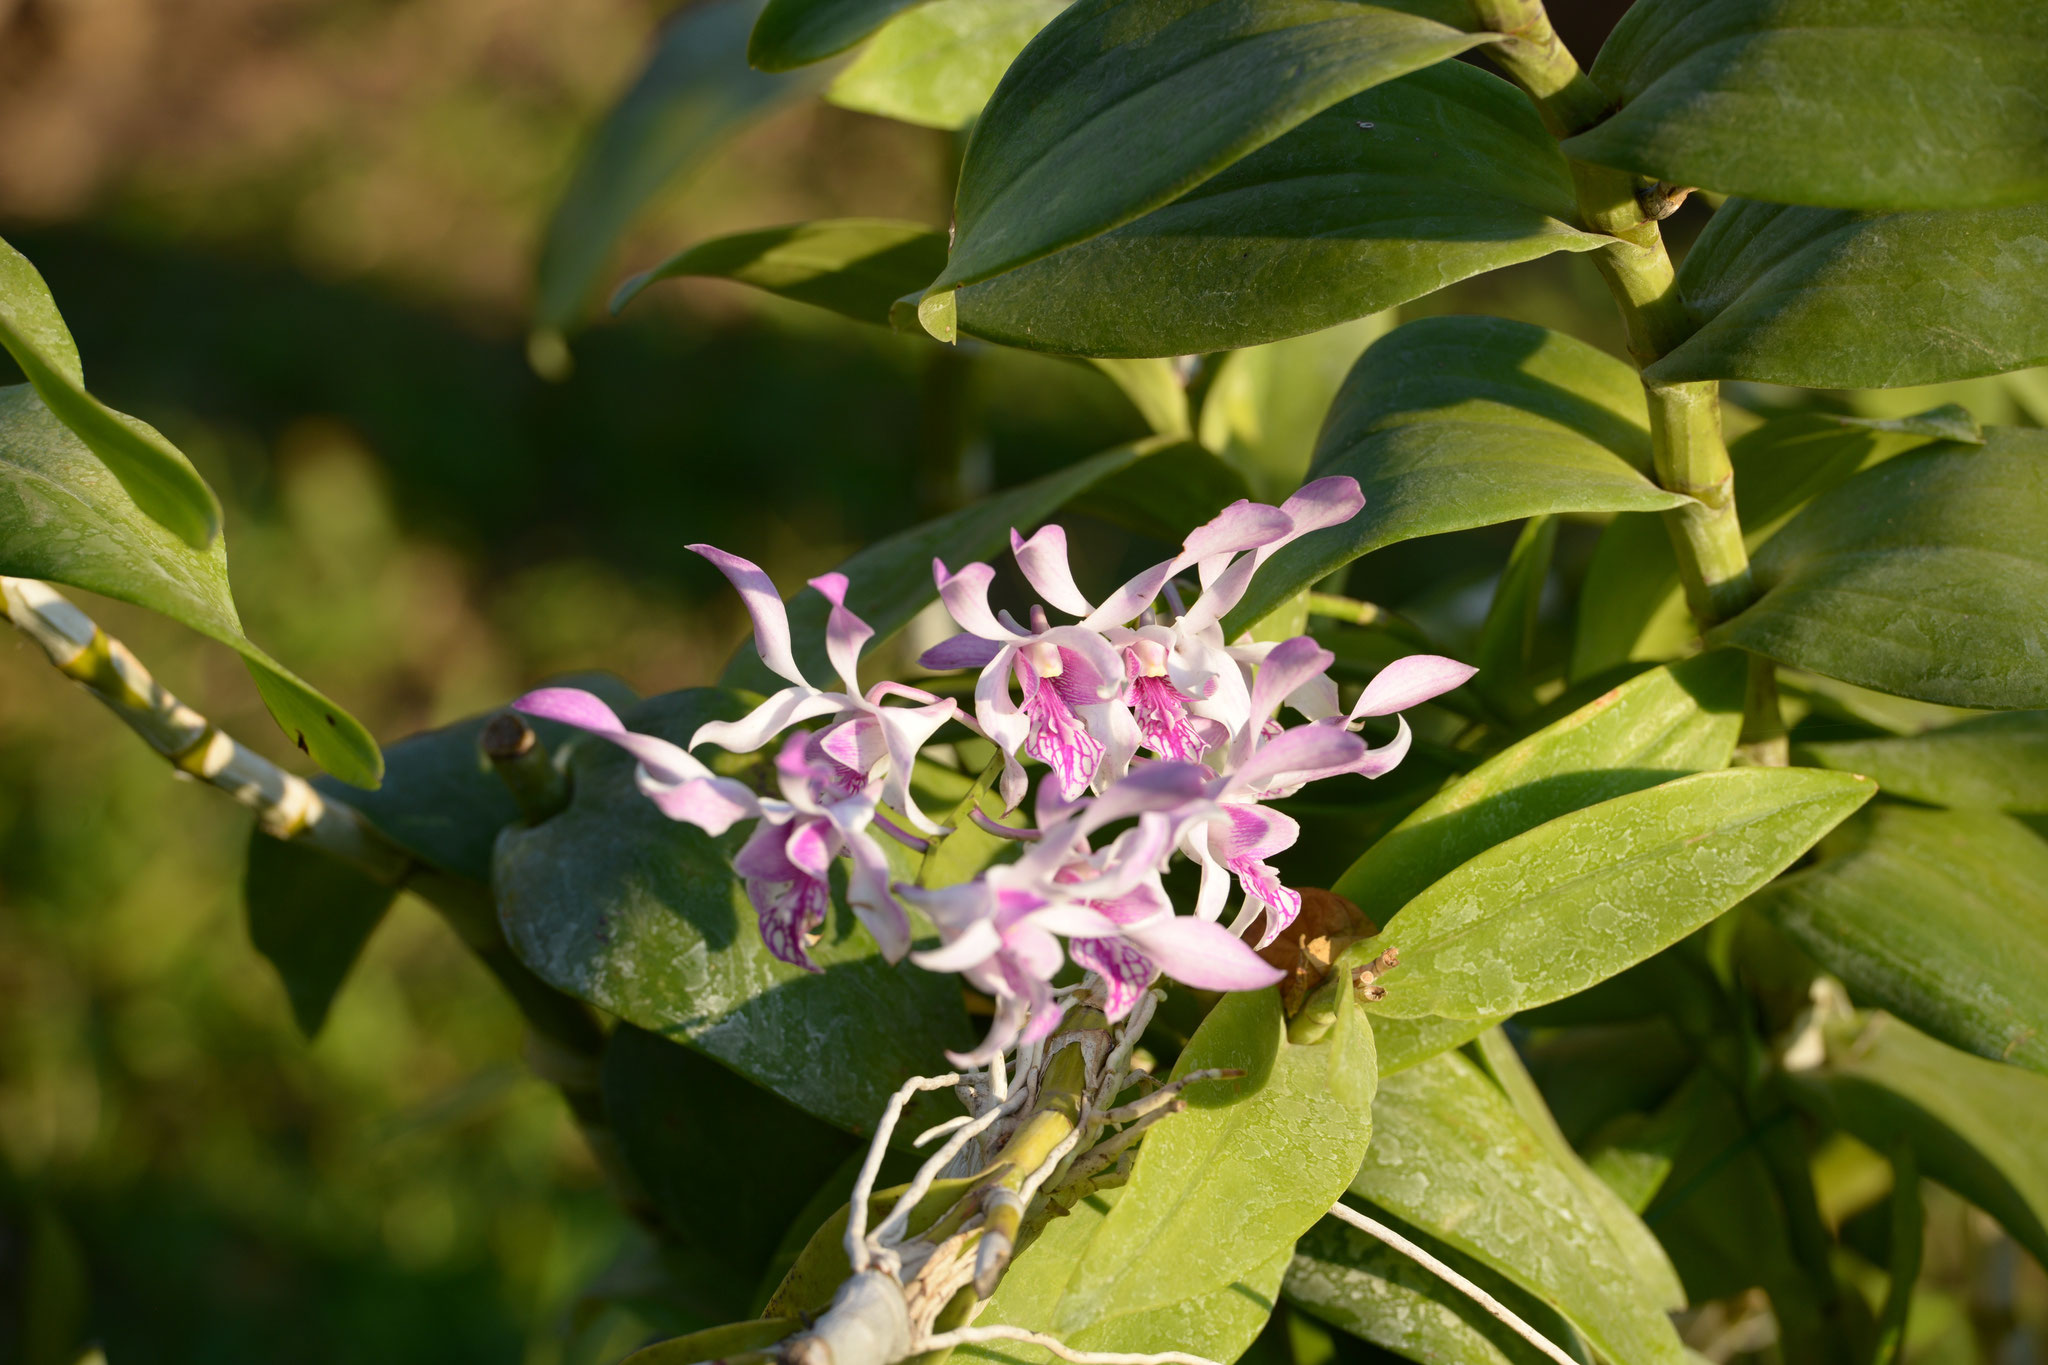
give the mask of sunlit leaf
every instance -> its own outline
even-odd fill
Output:
[[[955,129],[967,126],[979,115],[1002,76],[1029,40],[1066,6],[1067,0],[934,0],[897,15],[881,27],[825,93],[828,100],[843,107],[929,127]],[[936,274],[936,267],[909,288],[920,288]]]
[[[654,282],[688,276],[728,279],[865,322],[887,325],[892,304],[906,293],[917,289],[946,258],[946,234],[915,223],[878,219],[843,219],[817,221],[731,235],[698,243],[622,284],[611,305],[618,312]]]
[[[1799,746],[1801,762],[1870,776],[1888,793],[1944,807],[1982,807],[2034,814],[2048,813],[2048,711],[2025,711],[1981,716],[1912,736],[1812,743]]]

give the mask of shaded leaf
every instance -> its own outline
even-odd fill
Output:
[[[613,312],[619,311],[653,283],[688,276],[729,279],[860,321],[887,326],[894,301],[920,286],[946,257],[945,234],[915,223],[878,219],[840,219],[817,221],[731,235],[702,242],[627,280],[612,298]]]
[[[2018,821],[1986,811],[1945,812],[1880,805],[1843,833],[1853,838],[1852,850],[1769,886],[1752,902],[1845,984],[1859,1003],[1886,1009],[1952,1046],[2048,1074],[2048,845]]]
[[[1169,543],[1179,542],[1189,530],[1213,517],[1229,504],[1250,495],[1244,480],[1236,471],[1191,439],[1160,447],[1143,460],[1103,479],[1067,505],[1072,511],[1099,518]]]
[[[630,1354],[621,1365],[699,1365],[704,1362],[771,1348],[802,1328],[802,1323],[796,1318],[777,1318],[727,1324],[656,1343]]]
[[[273,966],[284,985],[297,1026],[306,1038],[317,1036],[346,977],[398,893],[396,886],[384,885],[314,848],[278,840],[252,829],[247,853],[243,894],[251,943]]]
[[[1958,0],[1935,8],[1868,0],[1645,0],[1632,8],[1603,47],[1591,73],[1600,88],[1620,98],[1620,112],[1565,144],[1568,155],[1685,185],[1782,202],[1856,208],[1963,208],[2048,200],[2048,16],[2028,0]]]
[[[1604,239],[1575,229],[1576,209],[1566,165],[1526,97],[1506,82],[1462,62],[1441,62],[1337,103],[1173,201],[1125,225],[957,292],[957,326],[969,334],[1032,349],[1114,355],[1165,355],[1237,348],[1328,328],[1427,294],[1460,279],[1555,252],[1592,250]]]
[[[1433,1234],[1520,1285],[1568,1319],[1605,1358],[1639,1363],[1687,1359],[1658,1298],[1645,1292],[1627,1250],[1615,1240],[1596,1198],[1611,1206],[1608,1215],[1633,1219],[1611,1194],[1579,1181],[1557,1164],[1491,1081],[1459,1053],[1447,1053],[1385,1080],[1375,1112],[1375,1137],[1350,1193]]]
[[[1410,902],[1382,937],[1400,950],[1401,962],[1383,979],[1388,993],[1375,1012],[1473,1018],[1505,1015],[1580,991],[1682,938],[1764,884],[1869,798],[1876,786],[1855,776],[1808,769],[1749,769],[1695,774],[1562,816],[1478,855]]]
[[[647,63],[591,137],[547,226],[536,269],[535,322],[544,329],[565,330],[576,324],[630,221],[657,191],[701,162],[738,131],[776,108],[812,94],[824,81],[822,72],[786,77],[751,70],[746,62],[748,34],[762,8],[761,0],[705,0],[680,12],[663,30]]]
[[[927,1072],[940,1050],[968,1042],[957,984],[951,977],[884,963],[870,935],[837,903],[812,954],[823,970],[814,975],[773,958],[760,939],[756,916],[729,864],[740,833],[719,840],[667,819],[636,788],[632,758],[607,744],[587,744],[574,752],[572,801],[564,812],[534,828],[509,830],[498,840],[493,882],[505,931],[521,959],[547,983],[648,1030],[688,1043],[809,1112],[852,1130],[869,1127],[892,1089],[907,1076]],[[731,692],[697,689],[648,700],[623,713],[627,727],[685,744],[703,721],[737,718],[746,708]]]
[[[1080,0],[1048,25],[1011,66],[976,126],[962,169],[956,203],[957,234],[953,255],[933,292],[976,282],[1121,225],[1172,200],[1322,109],[1365,89],[1491,40],[1378,6],[1333,0]]]
[[[1173,361],[1157,358],[1090,358],[1088,363],[1115,382],[1156,434],[1186,436],[1192,432],[1185,382]]]
[[[1537,681],[1539,619],[1544,588],[1549,576],[1559,524],[1548,514],[1530,519],[1517,538],[1496,588],[1481,630],[1474,661],[1481,672],[1475,682],[1492,703],[1512,715],[1526,714],[1534,705],[1534,688]]]
[[[2048,362],[2048,306],[2036,284],[2048,265],[2048,205],[1960,211],[1871,214],[1733,200],[1716,213],[1678,270],[1678,282],[1699,329],[1643,372],[1651,383],[1741,379],[1819,388],[1891,388],[2002,373]]]
[[[969,126],[980,113],[1005,72],[1032,37],[1066,6],[1067,0],[933,0],[888,20],[826,91],[826,99],[840,106],[928,127],[957,129]],[[921,288],[936,272],[936,267],[903,291]]]
[[[1981,716],[1909,737],[1837,741],[1799,745],[1800,761],[1819,766],[1873,777],[1887,793],[1946,807],[1981,807],[2036,814],[2048,813],[2048,712],[2030,711]]]
[[[1232,352],[1221,359],[1203,400],[1199,428],[1200,440],[1242,475],[1258,500],[1278,504],[1305,481],[1319,428],[1344,377],[1364,348],[1388,330],[1394,321],[1386,314],[1376,314],[1303,336]]]
[[[853,46],[920,0],[767,0],[754,24],[745,52],[748,63],[764,72],[783,72],[820,62]]]
[[[206,550],[195,550],[138,508],[125,488],[74,432],[62,424],[29,386],[0,387],[0,573],[74,586],[156,611],[238,651],[247,663],[263,701],[286,734],[330,772],[358,786],[375,786],[384,765],[375,741],[353,717],[280,664],[244,636],[230,590],[224,546],[217,539]]]
[[[2048,707],[2048,462],[2048,432],[1992,428],[1982,448],[1944,443],[1889,460],[1816,499],[1760,550],[1753,563],[1760,599],[1709,635],[1795,667],[1887,692],[1950,705],[1996,708]]]
[[[1651,459],[1645,403],[1636,373],[1619,361],[1560,333],[1506,319],[1455,315],[1428,318],[1397,328],[1365,351],[1337,394],[1318,442],[1310,476],[1351,475],[1367,496],[1365,509],[1348,523],[1304,536],[1271,557],[1226,625],[1227,635],[1266,614],[1279,602],[1364,553],[1398,541],[1562,511],[1654,511],[1681,505],[1686,499],[1658,488],[1647,475]]]

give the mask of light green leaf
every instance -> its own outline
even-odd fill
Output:
[[[1560,333],[1506,319],[1456,315],[1427,318],[1395,329],[1364,352],[1339,392],[1323,427],[1309,476],[1352,475],[1366,494],[1365,510],[1344,525],[1306,535],[1271,557],[1226,625],[1228,636],[1281,601],[1366,552],[1403,540],[1563,511],[1655,511],[1687,502],[1651,482],[1648,424],[1640,383],[1628,365]]]
[[[1949,705],[1994,708],[2048,707],[2048,473],[2048,432],[1992,428],[1982,448],[1943,443],[1890,460],[1817,498],[1761,549],[1752,564],[1762,597],[1708,636],[1796,667],[1886,692]]]
[[[1729,447],[1745,543],[1752,553],[1809,500],[1863,470],[1941,437],[1978,441],[1982,435],[1959,409],[1941,409],[1899,422],[1878,422],[1820,414],[1796,414],[1772,420],[1734,440]],[[1697,635],[1684,601],[1670,536],[1660,518],[1616,517],[1601,535],[1581,591],[1570,675],[1582,680],[1628,660],[1666,658],[1681,651]]]
[[[761,0],[706,0],[679,13],[663,30],[647,63],[592,136],[548,225],[537,263],[535,315],[537,326],[559,333],[578,323],[618,242],[637,213],[662,187],[696,167],[734,134],[776,108],[810,95],[824,82],[823,72],[781,77],[749,69],[746,62],[748,34],[762,8]]]
[[[1409,903],[1381,937],[1400,951],[1400,963],[1384,979],[1387,996],[1374,1011],[1405,1016],[1494,1017],[1563,998],[1617,973],[1689,934],[1762,886],[1872,795],[1876,785],[1851,775],[1808,769],[1748,769],[1695,774],[1562,816],[1474,857]]]
[[[224,546],[218,541],[197,551],[138,508],[129,493],[77,434],[62,424],[29,386],[0,387],[0,574],[71,585],[156,611],[238,651],[245,659],[266,706],[288,736],[328,771],[357,786],[375,786],[384,764],[374,740],[355,719],[246,639],[230,591]]]
[[[1388,331],[1395,319],[1383,312],[1295,338],[1235,351],[1222,358],[1204,397],[1199,428],[1200,440],[1240,473],[1259,500],[1277,504],[1304,482],[1320,426],[1343,380],[1363,349]]]
[[[889,19],[827,90],[826,99],[843,107],[933,128],[956,129],[968,126],[979,115],[1002,76],[1028,42],[1066,6],[1067,0],[935,0]],[[911,287],[920,287],[933,276],[929,272]]]
[[[251,945],[275,968],[284,986],[299,1030],[308,1039],[317,1036],[347,975],[397,895],[397,886],[381,884],[318,849],[278,840],[251,829],[243,891]]]
[[[1442,62],[1337,103],[1167,205],[1112,231],[957,292],[958,326],[967,333],[1031,349],[1117,355],[1161,355],[1237,348],[1334,326],[1427,294],[1460,279],[1555,252],[1592,250],[1605,239],[1579,230],[1567,166],[1524,95],[1505,82],[1463,62]]]
[[[2048,362],[2048,309],[2037,283],[2048,266],[2048,205],[1960,211],[1869,214],[1731,199],[1712,219],[1678,270],[1678,283],[1700,329],[1643,372],[1655,383],[1739,379],[1821,388],[1892,388],[2002,373]]]
[[[1431,1233],[1524,1287],[1569,1320],[1603,1357],[1636,1365],[1687,1360],[1658,1295],[1646,1293],[1628,1249],[1615,1240],[1608,1217],[1634,1218],[1611,1194],[1582,1182],[1560,1167],[1491,1081],[1459,1053],[1447,1053],[1385,1080],[1375,1110],[1375,1137],[1350,1193]]]
[[[1334,1204],[1364,1156],[1371,1129],[1376,1072],[1371,1031],[1346,995],[1331,1033],[1313,1046],[1288,1043],[1276,990],[1230,994],[1209,1013],[1176,1063],[1175,1075],[1210,1067],[1243,1068],[1247,1076],[1190,1088],[1188,1110],[1163,1122],[1146,1137],[1130,1181],[1094,1228],[1070,1229],[1059,1219],[1011,1268],[981,1321],[1031,1327],[1085,1350],[1184,1350],[1232,1361],[1248,1346],[1269,1313],[1296,1240]],[[1038,1349],[988,1346],[973,1353],[1006,1360],[1043,1360]]]
[[[1092,358],[1088,362],[1118,386],[1156,434],[1182,436],[1192,433],[1185,382],[1173,361],[1159,358],[1116,359]]]
[[[957,236],[951,261],[933,286],[934,293],[974,283],[1122,225],[1171,201],[1333,103],[1492,39],[1405,14],[1348,0],[1080,0],[1048,25],[1009,69],[976,126],[962,170],[956,204]]]
[[[1937,7],[1873,0],[1645,0],[1632,8],[1605,44],[1591,72],[1596,85],[1620,99],[1620,112],[1564,144],[1568,155],[1685,185],[1780,202],[1856,208],[1965,208],[2048,200],[2048,15],[2030,0],[1952,0]]]
[[[2039,1262],[2048,1263],[2048,1078],[1952,1049],[1879,1012],[1858,1029],[1829,1034],[1829,1064],[1813,1076],[1813,1084],[1834,1119],[1880,1151],[1903,1139],[1914,1146],[1921,1171],[1992,1215]]]
[[[2048,1074],[2048,845],[2020,822],[1988,811],[1942,812],[1887,805],[1874,808],[1842,833],[1849,851],[1765,888],[1752,902],[1845,984],[1859,1003],[1884,1008],[1951,1045]]]
[[[0,346],[12,357],[49,411],[74,432],[118,480],[132,505],[195,550],[204,551],[221,532],[221,510],[211,490],[180,451],[149,425],[105,406],[86,392],[79,353],[50,291],[32,262],[0,239]]]
[[[811,954],[823,970],[815,975],[772,958],[759,936],[757,917],[729,864],[738,834],[716,841],[693,827],[669,821],[636,788],[633,759],[607,743],[578,745],[572,766],[573,797],[567,810],[536,827],[509,830],[498,840],[493,882],[503,927],[520,958],[549,984],[648,1030],[688,1043],[800,1107],[847,1129],[865,1130],[904,1077],[928,1072],[939,1050],[968,1042],[956,981],[903,963],[890,967],[844,905],[836,906]],[[705,720],[737,718],[745,706],[731,693],[699,689],[651,699],[623,713],[627,727],[684,744]]]
[[[612,311],[620,311],[650,285],[661,280],[689,276],[729,279],[867,323],[888,326],[890,309],[902,295],[917,288],[946,258],[945,234],[916,223],[877,219],[843,219],[817,221],[731,235],[702,242],[627,280],[613,297]]]
[[[1691,773],[1725,767],[1740,730],[1746,667],[1738,653],[1723,651],[1645,672],[1491,758],[1438,793],[1362,854],[1332,889],[1356,903],[1376,924],[1401,923],[1395,913],[1470,859],[1558,817]]]
[[[1432,1015],[1408,1018],[1377,1014],[1373,1016],[1375,1042],[1380,1060],[1380,1075],[1386,1076],[1418,1064],[1440,1053],[1461,1047],[1500,1022],[1499,1018],[1488,1020],[1449,1019]]]
[[[1860,773],[1875,779],[1887,793],[1944,807],[1979,807],[2048,815],[2048,712],[2030,711],[1981,716],[1909,737],[1824,742],[1799,745],[1800,761],[1827,768]]]

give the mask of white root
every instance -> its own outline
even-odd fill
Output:
[[[886,1107],[857,1178],[850,1201],[844,1248],[850,1264],[856,1275],[868,1268],[870,1258],[866,1237],[866,1220],[875,1182],[892,1133],[906,1105],[918,1093],[957,1085],[962,1078],[957,1074],[949,1073],[940,1077],[920,1077],[909,1080],[894,1094]]]

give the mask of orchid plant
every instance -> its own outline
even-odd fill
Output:
[[[644,1230],[638,1255],[592,1286],[586,1312],[634,1339],[638,1365],[891,1365],[946,1357],[1141,1365],[1358,1360],[1850,1364],[2016,1357],[2023,1289],[1987,1310],[1977,1268],[2048,1260],[2048,404],[2048,27],[2033,0],[1950,0],[1935,18],[1887,0],[1638,0],[1584,70],[1536,0],[707,0],[678,14],[574,177],[542,252],[533,356],[557,366],[618,235],[659,177],[778,105],[810,99],[964,134],[949,224],[844,218],[697,242],[621,287],[615,308],[667,277],[722,278],[867,324],[948,383],[1004,347],[1075,358],[1130,411],[1097,454],[969,502],[927,457],[916,502],[941,508],[784,597],[767,568],[703,544],[754,625],[717,684],[643,699],[613,678],[556,679],[490,715],[384,747],[245,637],[231,607],[212,494],[168,440],[87,392],[76,347],[33,265],[0,247],[0,337],[28,382],[0,395],[0,586],[10,620],[180,769],[254,809],[250,922],[310,1031],[400,887],[430,900],[505,985],[534,1034],[533,1052]],[[174,697],[50,583],[162,610],[243,653],[287,737],[331,775],[310,782],[258,757]],[[1454,282],[1509,267],[1598,275],[1619,311],[1625,348],[1502,317],[1401,309]],[[1987,1216],[1945,1241],[1923,1224],[1967,1202]]]

